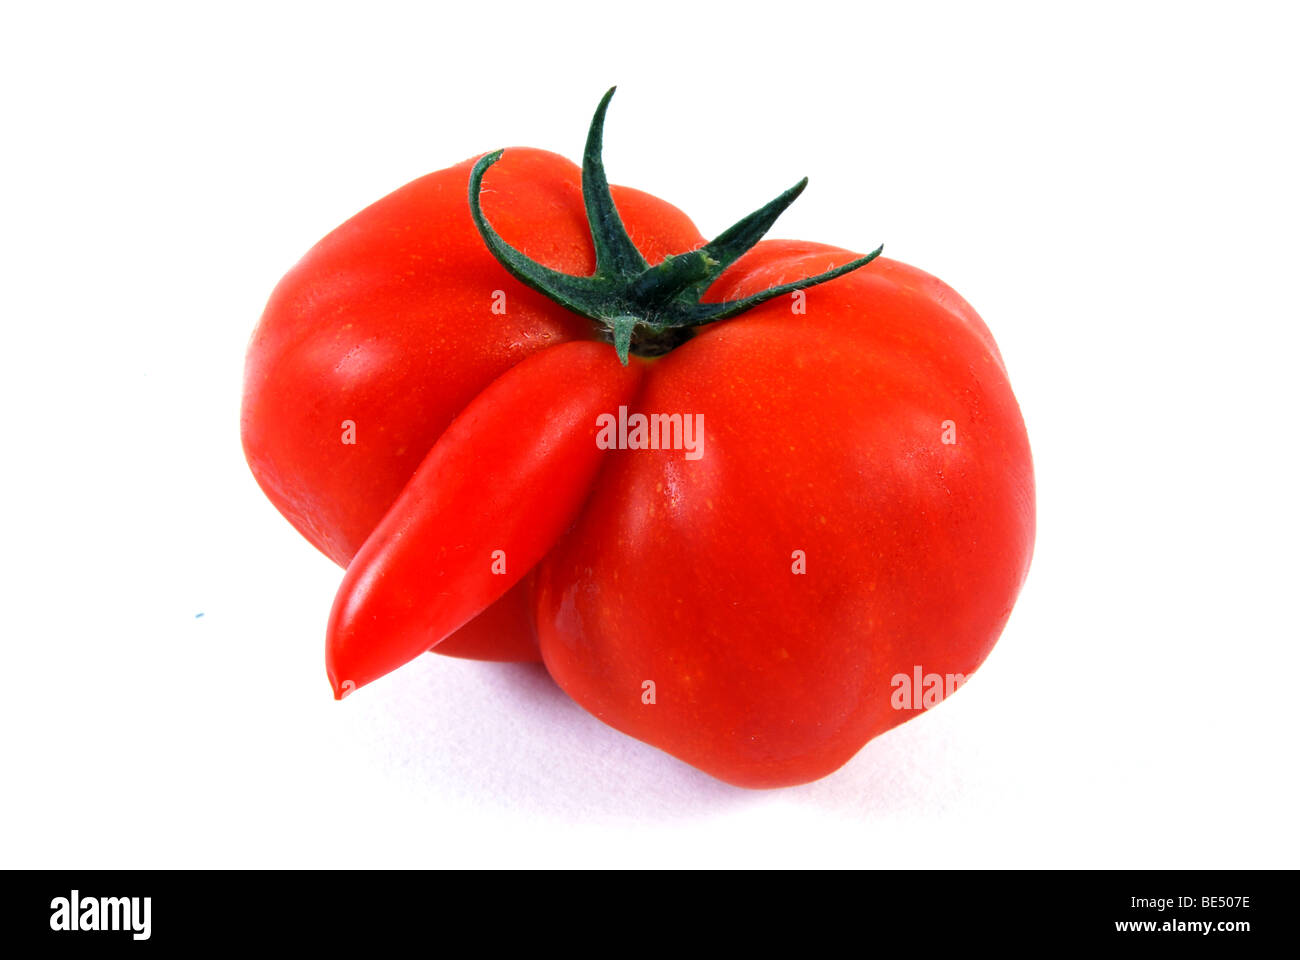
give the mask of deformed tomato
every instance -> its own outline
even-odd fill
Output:
[[[873,737],[914,715],[919,701],[894,696],[902,676],[969,677],[999,637],[1027,571],[1034,537],[1034,482],[1025,429],[994,339],[971,307],[941,281],[902,263],[812,243],[759,239],[804,187],[801,183],[706,244],[683,214],[649,196],[608,186],[600,157],[607,93],[592,124],[581,173],[552,155],[512,148],[419,180],[368,209],[321,242],[276,289],[250,349],[244,412],[244,443],[255,474],[276,505],[315,544],[348,568],[329,623],[326,665],[338,697],[430,649],[501,660],[540,654],[557,684],[597,717],[731,783],[759,788],[803,783],[833,772]],[[923,699],[928,707],[956,687],[951,681]],[[343,422],[352,423],[356,444],[339,441]]]

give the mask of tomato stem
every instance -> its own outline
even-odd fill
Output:
[[[807,185],[806,178],[732,226],[701,248],[665,258],[661,264],[649,266],[629,236],[612,198],[602,159],[604,120],[615,87],[602,98],[591,123],[584,152],[582,178],[584,202],[596,257],[596,271],[589,277],[569,275],[541,265],[504,241],[483,215],[480,199],[483,175],[504,153],[500,150],[484,155],[472,168],[469,183],[469,204],[475,225],[492,255],[517,279],[570,310],[598,322],[603,337],[613,344],[620,360],[626,366],[629,354],[658,357],[688,340],[696,327],[737,315],[768,300],[829,281],[868,264],[882,252],[883,245],[867,255],[826,272],[770,288],[750,297],[718,303],[700,302],[703,295],[725,270],[756,244]]]

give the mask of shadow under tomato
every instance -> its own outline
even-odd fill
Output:
[[[582,709],[557,686],[540,663],[492,663],[425,656],[347,700],[358,709],[357,735],[370,743],[360,744],[386,776],[401,779],[408,791],[458,800],[480,810],[486,807],[573,822],[589,823],[693,818],[724,813],[762,800],[764,794],[726,785],[659,750],[616,731]]]

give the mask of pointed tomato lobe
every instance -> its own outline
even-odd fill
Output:
[[[533,354],[492,382],[449,426],[350,564],[334,602],[327,633],[326,669],[337,699],[425,653],[504,594],[532,569],[579,515],[606,452],[597,446],[597,418],[635,400],[644,364],[621,365],[611,345],[592,341],[571,341]]]

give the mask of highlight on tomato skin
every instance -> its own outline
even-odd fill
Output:
[[[970,304],[936,277],[892,258],[764,235],[808,186],[802,179],[708,241],[678,209],[643,192],[608,185],[601,154],[611,89],[598,105],[579,166],[529,147],[499,150],[416,180],[358,214],[315,247],[278,285],[249,346],[242,419],[245,453],[258,483],[295,528],[346,569],[326,630],[326,676],[339,699],[430,650],[472,659],[541,661],[558,686],[594,717],[728,783],[755,790],[803,784],[834,773],[876,736],[937,705],[971,679],[1003,631],[1030,566],[1035,532],[1035,481],[1026,430],[993,334]]]

